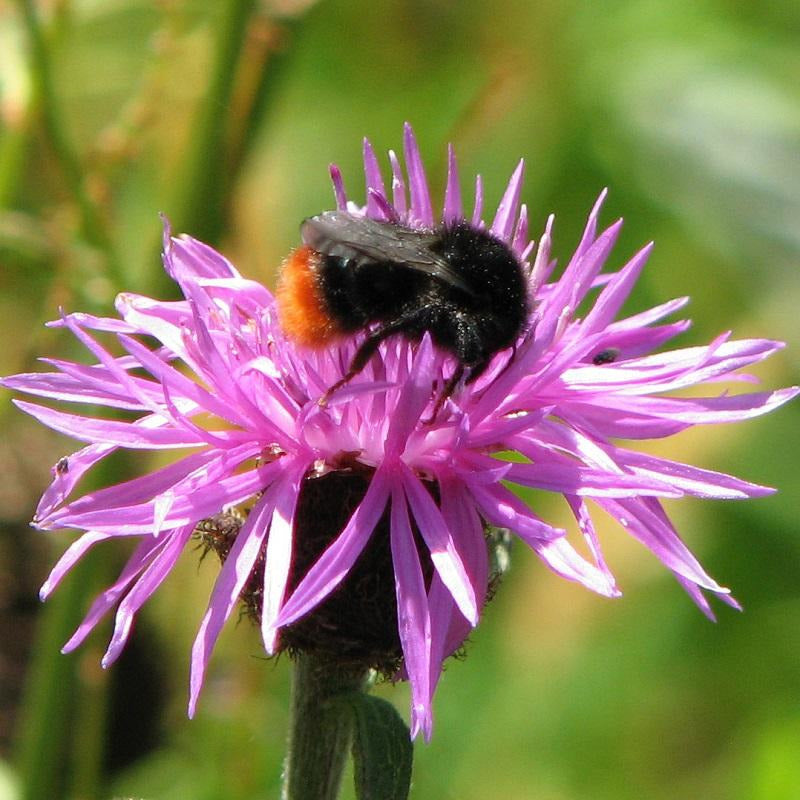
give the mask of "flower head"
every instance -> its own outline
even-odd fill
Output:
[[[132,537],[139,543],[117,581],[98,597],[64,650],[73,650],[107,612],[116,606],[116,625],[102,664],[111,665],[126,643],[135,614],[166,577],[192,536],[202,531],[225,558],[192,650],[189,710],[193,715],[214,642],[243,595],[258,618],[266,652],[308,645],[302,625],[316,613],[328,613],[334,648],[350,646],[352,608],[341,603],[343,587],[358,574],[391,599],[369,646],[378,666],[394,648],[412,691],[412,733],[431,734],[431,699],[444,662],[477,623],[486,597],[489,572],[485,528],[510,528],[555,573],[611,598],[620,592],[603,557],[586,501],[593,501],[657,556],[705,613],[711,615],[704,591],[736,606],[728,591],[708,575],[679,537],[661,506],[661,498],[687,495],[731,499],[765,495],[772,490],[736,478],[645,454],[620,441],[667,437],[694,425],[737,421],[768,412],[794,396],[798,390],[682,397],[671,392],[700,384],[750,380],[738,371],[769,356],[783,345],[766,339],[732,341],[726,332],[707,345],[659,352],[659,347],[688,328],[688,321],[660,322],[684,306],[686,297],[616,320],[651,250],[649,244],[616,271],[601,273],[621,227],[621,220],[598,232],[600,196],[572,258],[557,278],[550,250],[553,221],[550,217],[536,249],[528,237],[528,213],[520,201],[523,164],[514,171],[490,225],[484,225],[481,180],[477,180],[470,215],[464,209],[452,150],[441,218],[435,215],[418,147],[408,126],[404,138],[405,172],[391,152],[391,190],[387,191],[374,151],[365,140],[366,206],[349,201],[338,169],[331,170],[338,209],[420,230],[468,219],[510,247],[527,274],[530,316],[514,346],[498,353],[477,381],[461,384],[443,401],[442,390],[455,368],[453,356],[436,348],[427,332],[418,342],[398,334],[384,340],[362,371],[321,405],[318,401],[343,376],[365,334],[362,330],[321,350],[303,348],[284,335],[271,292],[241,274],[216,251],[190,237],[165,237],[164,265],[186,299],[168,303],[124,292],[117,300],[118,319],[72,313],[51,324],[69,329],[96,359],[91,365],[49,360],[56,371],[8,377],[2,384],[29,394],[133,412],[127,421],[71,413],[20,400],[16,405],[42,422],[87,444],[58,463],[33,520],[39,529],[73,528],[85,531],[64,554],[41,589],[44,599],[88,549],[107,538]],[[175,462],[132,480],[73,498],[73,489],[85,472],[118,448],[180,451]],[[588,560],[511,490],[509,483],[563,494],[592,556]],[[114,355],[95,333],[117,340]],[[354,627],[370,626],[363,614]]]

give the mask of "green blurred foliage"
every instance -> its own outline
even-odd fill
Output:
[[[442,186],[446,141],[456,144],[464,177],[482,172],[491,206],[520,155],[528,163],[526,193],[535,232],[556,212],[555,252],[566,258],[600,189],[611,188],[603,219],[628,218],[612,267],[650,238],[658,244],[630,308],[692,294],[695,325],[683,342],[704,342],[730,327],[737,335],[782,338],[793,346],[758,371],[767,387],[797,383],[800,286],[800,6],[790,0],[646,0],[642,2],[429,0],[193,1],[98,0],[0,1],[0,372],[30,370],[36,354],[70,354],[68,337],[41,327],[59,308],[107,311],[119,289],[170,296],[158,258],[163,210],[176,226],[219,246],[246,273],[272,283],[283,255],[296,242],[298,220],[332,204],[326,164],[340,163],[350,190],[358,197],[360,138],[367,134],[379,151],[399,147],[402,121],[415,125],[433,186]],[[468,659],[449,663],[436,697],[434,741],[417,745],[412,798],[455,798],[789,800],[800,797],[800,540],[796,518],[800,413],[795,405],[739,428],[692,432],[652,450],[781,488],[778,496],[745,504],[672,503],[669,510],[712,574],[733,588],[746,613],[721,608],[719,624],[709,624],[648,554],[608,524],[601,531],[625,597],[609,602],[558,580],[518,545],[510,574],[468,647]],[[73,445],[23,419],[6,400],[2,405],[0,583],[0,736],[3,798],[14,797],[15,776],[37,774],[40,788],[24,787],[24,797],[124,797],[238,800],[278,796],[288,700],[287,663],[266,661],[249,624],[230,625],[216,650],[197,720],[185,719],[189,647],[205,606],[216,566],[190,552],[141,615],[128,654],[104,677],[97,669],[107,627],[70,657],[57,654],[91,597],[119,566],[122,547],[100,552],[89,576],[74,575],[39,614],[35,592],[69,536],[32,534],[26,526],[52,464]],[[32,50],[24,9],[37,12],[40,54]],[[407,688],[384,686],[378,690],[406,713]],[[563,509],[537,494],[543,514],[566,521]]]

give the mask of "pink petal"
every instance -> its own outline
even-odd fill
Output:
[[[337,208],[338,210],[343,211],[347,210],[347,197],[341,171],[337,165],[331,164],[329,167],[329,172],[333,187]]]
[[[144,603],[148,600],[169,574],[177,561],[194,530],[194,524],[172,532],[161,551],[155,555],[134,586],[121,602],[116,615],[114,632],[101,663],[104,668],[110,666],[120,655],[130,634],[135,616]]]
[[[217,513],[221,508],[242,502],[270,484],[279,466],[279,462],[272,462],[252,470],[224,478],[219,477],[225,473],[220,464],[214,465],[214,469],[207,471],[200,481],[200,474],[191,477],[197,490],[191,494],[174,492],[175,498],[163,525],[168,529],[181,527]],[[150,534],[154,525],[156,500],[135,505],[111,508],[72,514],[69,508],[57,512],[47,521],[49,527],[72,527],[111,533],[118,536],[130,536]]]
[[[541,330],[537,329],[536,336],[547,344],[553,341],[557,334],[562,316],[566,313],[572,315],[602,268],[616,241],[621,228],[621,221],[618,221],[603,232],[586,250],[574,255],[557,284],[555,291],[544,300],[540,310],[541,320],[539,324]]]
[[[308,465],[301,462],[287,466],[286,477],[274,483],[270,490],[274,492],[274,506],[266,552],[261,626],[263,643],[267,653],[274,653],[278,628],[274,625],[282,606],[291,564],[294,520],[300,489],[300,485]]]
[[[405,184],[401,167],[398,159],[394,151],[390,150],[388,154],[392,170],[392,194],[394,207],[398,215],[405,216],[408,210]]]
[[[232,404],[222,402],[212,394],[171,366],[138,342],[126,336],[120,336],[120,342],[127,351],[137,358],[143,367],[162,383],[168,380],[175,393],[190,400],[198,406],[234,424],[240,425],[244,423],[243,417],[237,413],[238,409]]]
[[[597,566],[604,575],[611,586],[615,588],[615,579],[605,561],[592,519],[584,500],[575,496],[566,495],[566,499],[575,518]]]
[[[111,537],[114,534],[103,534],[95,532],[87,532],[72,543],[59,559],[41,588],[39,594],[40,601],[45,601],[64,577],[75,565],[94,545]]]
[[[473,626],[477,625],[479,611],[473,586],[453,537],[453,532],[449,530],[440,511],[429,494],[409,468],[403,465],[401,469],[403,487],[415,521],[428,548],[435,568],[464,616]]]
[[[507,187],[498,207],[490,232],[495,236],[505,242],[510,242],[518,210],[524,172],[524,160],[520,160],[508,183]]]
[[[434,220],[428,186],[424,168],[417,143],[411,127],[407,122],[404,127],[404,156],[409,179],[409,186],[411,199],[410,214],[415,222],[426,227],[433,227]]]
[[[214,249],[190,236],[184,234],[178,237],[171,237],[170,245],[165,252],[165,264],[171,276],[182,286],[186,283],[202,278],[241,278],[240,274],[224,256]]]
[[[188,714],[190,718],[194,716],[199,695],[210,656],[222,628],[238,602],[240,594],[251,573],[267,533],[269,520],[272,513],[274,498],[269,494],[264,494],[250,512],[236,539],[215,583],[210,600],[193,645],[191,660],[190,691]]]
[[[551,526],[540,519],[530,510],[526,504],[501,484],[490,486],[484,486],[479,483],[469,482],[469,489],[482,515],[492,526],[503,528],[509,528],[526,541],[549,541],[559,539],[565,535],[565,531]]]
[[[146,428],[129,423],[80,416],[67,413],[19,400],[13,400],[15,405],[41,422],[48,427],[82,441],[111,444],[134,449],[156,449],[199,446],[203,442],[181,430],[169,428]]]
[[[583,322],[581,327],[588,333],[597,332],[607,327],[614,319],[633,288],[653,248],[652,242],[639,251],[612,279],[602,292]]]
[[[548,464],[539,462],[534,464],[511,464],[505,477],[511,481],[532,487],[549,491],[591,497],[635,497],[641,495],[650,495],[666,497],[680,497],[684,491],[665,481],[651,476],[623,474],[619,472],[597,470],[568,463],[554,463]]]
[[[475,182],[475,195],[473,211],[471,222],[472,227],[480,228],[482,222],[481,218],[483,207],[484,195],[482,178],[480,174],[477,174]]]
[[[635,412],[628,409],[618,411],[599,405],[595,406],[579,403],[565,402],[559,405],[559,415],[571,424],[603,440],[610,438],[633,439],[656,439],[674,435],[692,426],[688,423],[684,423],[655,418],[643,412]]]
[[[367,215],[374,218],[382,217],[381,209],[376,202],[375,196],[386,197],[383,180],[378,162],[373,149],[368,139],[364,138],[363,143],[363,160],[366,184],[367,206]]]
[[[367,204],[369,208],[369,216],[377,220],[394,222],[398,221],[398,217],[394,208],[384,196],[373,189],[367,190]]]
[[[582,237],[573,257],[576,260],[582,258],[595,240],[599,215],[608,193],[608,189],[603,189],[595,203],[589,215]]]
[[[200,369],[186,348],[184,333],[186,326],[190,324],[191,314],[187,302],[167,303],[153,300],[149,298],[128,293],[122,293],[116,297],[116,308],[124,319],[160,341],[173,353],[198,373]]]
[[[65,319],[65,323],[72,333],[88,350],[92,352],[105,369],[110,377],[118,383],[122,390],[139,401],[142,406],[155,413],[159,413],[160,409],[153,398],[152,387],[142,386],[143,382],[137,382],[119,365],[117,360],[109,353],[92,337],[78,326],[73,320]]]
[[[614,448],[614,456],[620,463],[642,475],[652,475],[671,482],[683,491],[696,496],[713,499],[743,499],[768,495],[774,493],[775,489],[739,479],[733,476],[633,451]]]
[[[366,494],[343,530],[312,567],[283,606],[274,624],[276,628],[291,624],[319,604],[345,577],[365,546],[384,512],[389,495],[388,482],[382,470],[378,470],[373,476]]]
[[[405,667],[410,679],[412,699],[411,712],[411,735],[413,739],[422,729],[425,740],[429,741],[432,727],[431,702],[433,688],[430,681],[431,665],[431,625],[425,586],[404,497],[402,491],[396,490],[392,492],[391,515],[391,548],[394,568],[398,616],[398,629],[404,656]]]
[[[44,492],[37,506],[34,516],[35,525],[48,517],[56,507],[65,501],[83,475],[94,465],[117,448],[107,445],[90,445],[68,456],[68,471],[53,469],[53,480]]]
[[[540,289],[549,277],[555,267],[555,262],[551,260],[550,254],[552,239],[552,229],[554,222],[554,216],[550,215],[546,223],[545,229],[540,239],[533,265],[532,265],[529,279],[530,283],[529,294],[533,300],[538,296]]]
[[[600,342],[601,349],[612,347],[620,351],[619,361],[648,354],[671,339],[687,331],[691,326],[691,322],[687,320],[682,320],[668,325],[646,328],[623,330],[612,332],[612,326],[606,328],[605,333]]]
[[[648,498],[611,500],[602,498],[595,501],[610,514],[632,535],[652,551],[667,567],[703,588],[716,592],[728,592],[708,575],[680,538],[656,501]]]
[[[553,541],[544,542],[537,539],[527,540],[529,545],[551,570],[570,581],[578,582],[596,593],[609,597],[617,597],[621,594],[616,586],[612,577],[603,570],[599,569],[582,558],[564,538]]]
[[[128,505],[151,499],[156,495],[166,491],[192,472],[201,469],[213,460],[222,458],[234,460],[239,455],[243,459],[256,454],[259,450],[245,447],[224,454],[213,450],[193,453],[185,458],[137,478],[90,492],[75,500],[59,512],[59,514],[73,514],[90,511],[100,511]],[[82,465],[78,462],[89,452],[89,447],[69,457],[69,472],[64,478],[71,477]],[[107,454],[107,448],[97,454],[91,453],[88,467]]]
[[[457,532],[458,548],[474,589],[479,611],[486,598],[489,567],[487,548],[482,525],[471,497],[461,482],[441,476],[438,481],[441,495],[441,512],[449,531]],[[429,596],[429,603],[431,619],[432,649],[432,688],[436,686],[442,661],[459,647],[470,632],[472,626],[457,608],[448,589],[436,573]]]
[[[448,147],[448,170],[443,211],[442,220],[445,224],[451,224],[464,218],[460,188],[460,184],[456,159],[455,152],[451,144]]]
[[[409,437],[430,401],[434,367],[436,359],[430,335],[426,332],[415,353],[412,367],[407,379],[402,386],[399,396],[389,423],[389,428],[386,438],[385,451],[388,456],[399,455],[407,443]]]
[[[637,314],[612,323],[609,330],[617,331],[623,329],[628,330],[638,329],[657,321],[676,312],[687,305],[689,301],[689,297],[682,297],[667,302]]]
[[[122,409],[141,411],[146,407],[139,401],[125,394],[119,386],[106,382],[93,380],[89,386],[88,381],[96,377],[91,372],[94,368],[76,364],[74,369],[70,369],[71,375],[59,373],[24,373],[0,379],[0,384],[6,388],[37,396],[46,397],[68,402],[76,402],[108,406]]]
[[[62,648],[62,653],[69,653],[78,647],[108,611],[119,599],[129,586],[165,545],[164,541],[159,541],[148,536],[140,543],[129,559],[116,582],[101,593],[93,602],[88,612],[72,636]],[[85,553],[90,545],[94,543],[92,539],[86,539],[92,535],[88,533],[74,544],[81,543],[79,548],[68,550],[69,556],[68,560],[62,558],[41,591],[43,600],[68,569],[67,563],[73,564],[77,558]],[[53,576],[56,571],[60,573],[57,579],[53,581]]]
[[[521,206],[512,242],[512,249],[517,256],[523,261],[527,259],[525,252],[528,248],[533,246],[533,242],[528,241],[528,234],[529,226],[527,205],[523,203]]]
[[[648,397],[644,398],[624,397],[617,395],[605,395],[596,401],[603,404],[607,410],[632,412],[690,425],[733,422],[747,419],[766,414],[795,397],[800,391],[798,387],[788,388],[769,392],[722,396],[707,398],[662,398]]]

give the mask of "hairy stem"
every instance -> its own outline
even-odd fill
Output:
[[[288,749],[284,775],[283,800],[334,800],[338,795],[342,774],[353,736],[353,716],[347,705],[336,701],[345,694],[359,691],[366,685],[367,670],[346,669],[306,654],[298,656],[294,663],[291,714]]]

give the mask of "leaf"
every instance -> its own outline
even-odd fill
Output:
[[[358,800],[407,800],[410,791],[413,751],[408,728],[392,704],[383,699],[360,693],[354,693],[347,696],[347,700],[351,706],[354,716],[353,756],[355,789]]]

